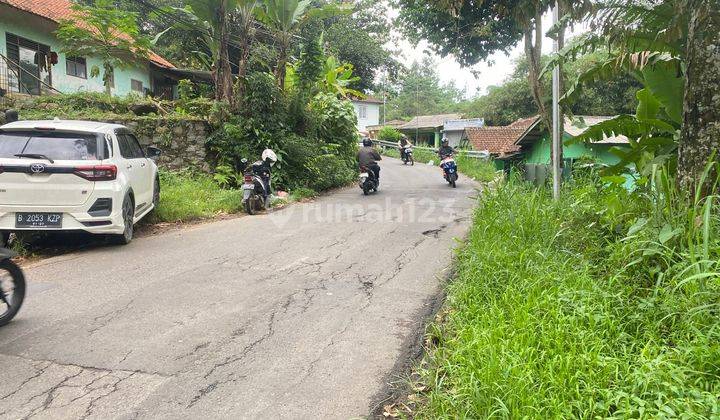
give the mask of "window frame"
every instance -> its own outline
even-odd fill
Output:
[[[358,118],[361,119],[367,119],[368,109],[367,105],[363,104],[359,104],[361,105],[358,105]]]
[[[130,78],[130,86],[131,90],[140,94],[144,94],[144,84],[142,81],[135,79]],[[137,89],[136,88],[136,84],[139,84],[139,90]]]
[[[65,60],[66,64],[66,75],[74,77],[87,80],[87,62],[86,58],[77,56],[66,56]],[[77,70],[81,65],[83,70],[81,75],[79,75]],[[72,72],[70,71],[72,67]]]

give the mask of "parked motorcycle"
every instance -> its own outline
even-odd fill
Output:
[[[243,193],[243,198],[242,203],[247,214],[253,215],[260,211],[269,207],[269,203],[270,195],[263,178],[271,176],[266,171],[261,161],[257,161],[249,165],[247,159],[242,159],[241,162],[244,166],[243,170],[244,180],[242,187]]]
[[[365,166],[360,166],[359,186],[365,195],[367,195],[372,191],[376,192],[378,187],[378,183],[376,178],[374,172]]]
[[[409,161],[412,167],[414,165],[413,150],[413,149],[411,145],[406,145],[402,147],[401,152],[401,158],[404,164],[407,165]]]
[[[440,166],[444,172],[444,177],[447,182],[454,188],[456,188],[456,182],[458,178],[457,167],[454,159],[452,155],[447,155],[442,158]]]
[[[0,327],[10,322],[17,313],[22,305],[24,299],[26,286],[24,276],[21,270],[11,259],[16,253],[4,248],[0,248]]]

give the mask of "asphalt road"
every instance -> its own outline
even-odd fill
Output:
[[[25,269],[31,287],[24,307],[15,321],[0,330],[0,418],[348,418],[368,415],[383,398],[417,345],[424,322],[438,302],[451,262],[452,248],[467,231],[476,185],[462,176],[455,190],[443,182],[438,168],[418,164],[409,168],[394,160],[383,161],[381,192],[366,198],[356,186],[330,194],[310,203],[295,205],[270,214],[209,223],[136,240],[128,246],[98,248],[44,260]]]

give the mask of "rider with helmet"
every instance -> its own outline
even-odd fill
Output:
[[[372,147],[373,143],[370,138],[364,137],[362,143],[363,147],[359,149],[358,154],[359,167],[366,167],[371,170],[374,175],[378,185],[379,185],[380,173],[380,167],[377,163],[377,161],[382,160],[380,154]]]
[[[261,177],[263,181],[265,188],[266,194],[269,196],[271,193],[271,170],[274,165],[277,161],[277,155],[270,149],[268,148],[263,151],[261,156],[261,160],[253,164],[253,172]]]
[[[450,146],[447,137],[443,137],[442,140],[440,149],[438,151],[438,155],[442,161],[446,156],[450,156],[454,154],[455,153],[455,149]]]

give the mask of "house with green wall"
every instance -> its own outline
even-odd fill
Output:
[[[105,90],[101,76],[91,77],[91,69],[96,66],[102,71],[102,61],[95,57],[69,57],[61,52],[61,44],[54,34],[61,20],[75,18],[71,0],[0,0],[0,93],[11,95],[35,95],[56,93],[101,92]],[[123,96],[132,93],[140,95],[151,94],[158,97],[173,98],[178,77],[174,73],[175,67],[161,56],[151,52],[147,60],[129,63],[127,67],[114,69],[111,89],[112,95]]]
[[[550,173],[552,136],[544,126],[538,116],[519,120],[508,126],[475,128],[469,129],[466,134],[474,150],[487,151],[493,158],[497,169],[509,172],[514,168],[522,169],[527,180],[539,183],[544,182]],[[565,117],[563,140],[563,157],[566,177],[576,161],[584,159],[608,166],[616,164],[621,160],[610,151],[614,147],[629,147],[629,139],[624,136],[608,135],[600,141],[588,144],[573,142],[572,139],[581,134],[589,127],[611,118],[602,116],[576,116],[571,119]]]

